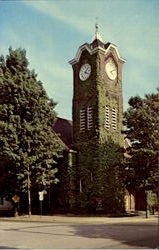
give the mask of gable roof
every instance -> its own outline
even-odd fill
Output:
[[[64,144],[67,150],[72,149],[73,147],[73,138],[72,134],[73,130],[72,121],[58,117],[57,117],[53,126],[53,129],[55,132],[59,137]]]

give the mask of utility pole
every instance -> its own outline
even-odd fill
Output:
[[[29,164],[28,166],[28,172],[27,170],[28,174],[28,182],[27,180],[28,184],[28,207],[29,217],[31,214],[31,199],[30,186],[30,173]]]

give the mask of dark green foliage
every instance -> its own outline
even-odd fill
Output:
[[[128,157],[125,165],[129,174],[128,176],[128,180],[131,185],[140,186],[145,186],[148,188],[150,187],[154,189],[158,186],[158,153],[159,139],[158,141],[159,135],[158,124],[159,102],[159,97],[158,93],[149,94],[144,97],[146,98],[137,97],[139,96],[130,98],[129,103],[130,107],[125,113],[125,117],[124,124],[127,126],[124,132],[126,136],[131,142],[131,147],[127,149],[127,151],[130,157]]]
[[[103,198],[105,211],[109,213],[119,213],[124,212],[125,208],[124,200],[125,192],[125,186],[123,180],[123,170],[121,167],[121,163],[123,156],[121,149],[118,144],[114,143],[113,141],[109,139],[108,141],[102,144],[101,143],[100,150],[100,168],[102,168],[101,176],[103,176],[102,181],[103,179],[103,184],[102,182],[103,188],[102,192]]]
[[[37,186],[39,190],[48,186],[55,181],[55,173],[57,172],[56,165],[56,161],[59,156],[62,149],[58,137],[53,131],[52,127],[56,114],[54,110],[55,104],[52,100],[49,100],[41,82],[37,80],[35,72],[28,69],[28,62],[26,56],[26,51],[21,49],[12,50],[12,48],[9,48],[9,54],[5,59],[2,55],[0,58],[0,157],[10,164],[6,164],[7,176],[16,179],[16,190],[27,190],[27,179],[29,174],[31,183],[31,187]]]
[[[75,203],[75,195],[74,191],[75,185],[76,171],[75,173],[76,165],[76,152],[72,150],[70,152],[66,151],[64,153],[63,158],[59,159],[58,164],[58,170],[59,170],[57,174],[58,179],[60,180],[56,186],[54,184],[54,188],[53,193],[54,191],[53,197],[55,197],[55,198],[53,202],[53,209],[58,209],[54,211],[59,212],[65,213],[69,212],[73,212],[73,210]]]
[[[108,213],[119,213],[124,211],[124,200],[125,188],[122,177],[122,170],[120,167],[120,162],[123,156],[121,151],[119,145],[115,144],[110,138],[109,140],[101,143],[99,143],[95,140],[88,143],[81,144],[80,152],[78,158],[77,173],[77,209],[81,211],[82,208],[84,212],[99,213],[97,212]],[[80,185],[79,181],[81,181],[81,191],[80,189]]]

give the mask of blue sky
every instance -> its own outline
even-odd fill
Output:
[[[127,60],[123,67],[123,87],[124,111],[128,107],[127,102],[130,97],[136,95],[144,96],[144,94],[154,92],[158,86],[159,74],[159,15],[159,0],[59,0],[41,0],[13,1],[0,0],[0,54],[7,55],[9,46],[15,49],[20,47],[26,49],[27,53],[27,57],[30,63],[30,69],[35,69],[39,79],[42,81],[49,97],[54,99],[58,103],[56,109],[58,116],[72,120],[72,97],[73,87],[72,68],[67,62],[74,58],[79,46],[86,42],[91,42],[95,30],[94,25],[98,16],[99,30],[103,38],[104,42],[112,42],[117,46],[121,56]]]

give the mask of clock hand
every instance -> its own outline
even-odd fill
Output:
[[[110,71],[111,73],[115,71],[115,69]]]
[[[89,73],[89,69],[90,68],[86,69],[84,73],[87,74]]]

